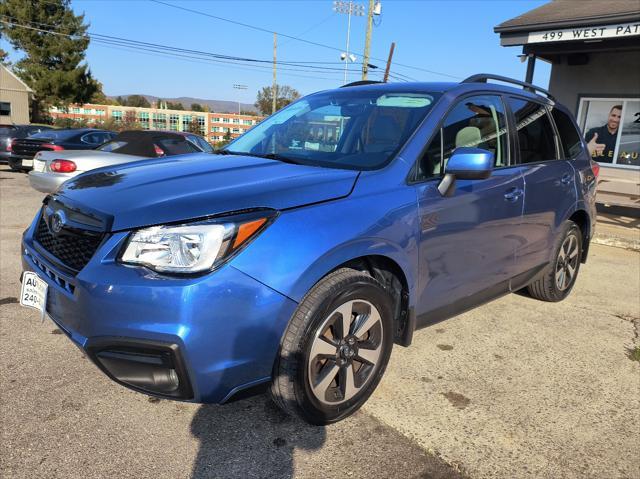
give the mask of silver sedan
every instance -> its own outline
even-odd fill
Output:
[[[29,179],[31,187],[43,193],[54,193],[62,183],[86,171],[105,166],[110,166],[137,161],[146,159],[144,157],[93,150],[66,151],[41,151],[36,154],[33,161],[33,170],[29,172]]]
[[[124,131],[95,150],[39,151],[33,158],[33,170],[29,172],[30,185],[36,190],[46,193],[53,193],[66,181],[84,172],[102,167],[113,166],[153,158],[201,152],[213,153],[213,148],[200,136],[184,132],[140,131]]]

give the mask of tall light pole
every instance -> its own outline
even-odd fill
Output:
[[[338,13],[343,13],[348,15],[348,23],[346,45],[346,52],[341,57],[345,63],[344,76],[344,83],[347,83],[348,64],[351,59],[355,57],[349,53],[350,43],[351,17],[352,15],[361,16],[365,16],[365,9],[364,5],[356,3],[351,0],[347,1],[337,0],[333,2],[333,10]]]
[[[233,84],[233,88],[239,90],[245,90],[248,88],[247,85],[241,84]],[[240,100],[238,100],[238,115],[240,115],[241,109],[240,104]]]

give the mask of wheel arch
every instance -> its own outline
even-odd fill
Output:
[[[292,290],[292,296],[297,302],[320,280],[335,270],[345,267],[365,272],[373,277],[381,283],[394,299],[394,308],[395,342],[406,347],[410,344],[415,324],[411,313],[412,284],[414,284],[415,273],[411,267],[412,262],[403,249],[396,245],[377,238],[370,238],[336,248],[319,258],[301,275]]]
[[[577,224],[581,231],[583,242],[583,249],[581,261],[582,263],[586,263],[590,246],[592,226],[590,217],[586,210],[579,207],[569,216],[568,220],[572,221]]]

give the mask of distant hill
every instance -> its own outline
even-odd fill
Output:
[[[182,104],[186,110],[189,110],[192,103],[197,103],[201,105],[208,105],[211,112],[228,113],[238,113],[238,103],[233,101],[218,100],[214,100],[188,97],[168,98],[163,97],[162,100],[176,103],[178,102]],[[257,113],[257,110],[253,104],[240,103],[240,109],[243,111],[251,111]],[[156,102],[159,97],[142,94],[150,103]],[[111,95],[107,98],[115,99],[119,96],[126,98],[130,95]]]

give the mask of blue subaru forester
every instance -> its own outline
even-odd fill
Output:
[[[22,237],[23,303],[42,309],[112,380],[146,394],[186,401],[223,403],[269,387],[276,404],[314,424],[326,424],[348,417],[367,400],[383,376],[393,344],[410,345],[414,330],[436,323],[521,288],[542,301],[561,301],[572,291],[581,263],[585,262],[595,225],[595,194],[598,171],[570,114],[548,92],[528,84],[490,75],[476,75],[460,83],[353,84],[304,97],[273,115],[213,156],[204,154],[145,161],[89,172],[70,181],[49,197]]]

